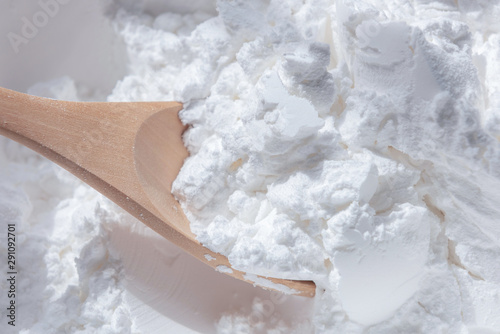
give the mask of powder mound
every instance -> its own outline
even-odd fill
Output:
[[[258,280],[256,275],[311,280],[318,285],[313,323],[302,332],[333,333],[419,333],[493,331],[500,329],[499,304],[500,213],[499,72],[499,6],[496,2],[372,0],[254,1],[219,1],[216,16],[198,13],[186,15],[163,14],[146,23],[124,12],[117,17],[133,63],[139,69],[118,84],[109,100],[180,100],[186,105],[179,117],[190,126],[183,137],[190,154],[172,187],[190,221],[192,230],[203,245],[228,257],[231,266]],[[234,331],[263,332],[252,328],[249,314],[226,314],[218,323],[220,333]]]

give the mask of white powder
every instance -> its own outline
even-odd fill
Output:
[[[191,228],[205,246],[228,257],[232,267],[249,273],[275,277],[314,280],[318,287],[314,325],[317,332],[459,332],[500,329],[500,306],[500,206],[499,83],[499,23],[489,24],[500,11],[500,5],[494,2],[477,3],[442,1],[346,1],[272,2],[218,1],[219,16],[199,25],[185,43],[197,40],[197,34],[211,36],[202,46],[197,44],[190,50],[200,50],[196,85],[177,88],[177,98],[189,103],[181,113],[182,120],[192,126],[184,137],[191,154],[172,187],[192,223]],[[194,70],[188,66],[178,74],[181,80]]]
[[[222,273],[232,274],[233,272],[233,270],[231,268],[224,265],[220,265],[216,267],[216,270]]]
[[[288,294],[296,294],[299,292],[285,285],[272,282],[271,280],[252,274],[250,274],[246,273],[245,275],[244,273],[244,278],[249,281],[254,283],[255,286],[259,285],[258,286],[271,289]]]
[[[16,223],[16,269],[18,273],[16,287],[16,327],[7,326],[5,308],[2,307],[2,321],[0,325],[2,333],[17,333],[28,328],[31,333],[82,332],[121,333],[132,333],[129,311],[123,303],[123,287],[117,284],[123,275],[118,256],[110,251],[109,229],[119,221],[119,215],[111,211],[108,204],[102,207],[103,201],[97,193],[80,184],[66,172],[19,145],[2,139],[0,152],[2,165],[0,170],[3,177],[0,187],[0,220],[3,224]],[[2,275],[8,271],[7,264],[4,260],[1,265]],[[7,294],[2,293],[2,305],[7,305]],[[2,254],[6,254],[5,242],[1,242]],[[2,280],[2,292],[6,291],[6,283]]]
[[[205,254],[204,256],[207,260],[208,261],[212,261],[217,259],[209,254]]]
[[[248,272],[247,278],[261,285],[273,283],[255,275],[314,280],[318,286],[313,315],[309,299],[288,297],[286,301],[206,268],[127,216],[102,197],[32,153],[2,140],[0,167],[2,177],[0,218],[17,221],[20,263],[24,275],[20,283],[20,328],[28,332],[91,332],[114,333],[140,332],[211,333],[497,333],[500,326],[500,224],[500,157],[500,65],[500,5],[493,1],[232,1],[204,2],[203,12],[152,2],[130,4],[118,2],[108,11],[127,48],[130,73],[117,83],[108,101],[180,100],[186,104],[180,118],[191,125],[184,140],[191,153],[173,187],[201,243],[228,257],[233,268]],[[36,87],[34,93],[69,99],[88,99],[87,90],[65,79]]]

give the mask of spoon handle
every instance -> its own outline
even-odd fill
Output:
[[[48,135],[54,132],[59,132],[62,130],[55,127],[59,125],[56,119],[60,118],[59,114],[63,114],[64,110],[70,102],[54,101],[49,104],[51,100],[28,95],[17,92],[0,87],[0,134],[17,141],[27,146],[40,153],[40,150],[44,151],[52,145],[51,141]],[[41,148],[45,145],[45,149]]]
[[[159,219],[162,215],[144,192],[142,182],[139,178],[136,168],[136,138],[143,125],[151,122],[150,118],[161,111],[167,117],[166,122],[178,123],[179,138],[183,126],[177,116],[178,111],[182,108],[182,104],[175,102],[71,102],[37,97],[17,92],[0,87],[0,134],[20,143],[56,163],[104,195],[143,222],[176,244],[182,244],[186,248],[184,235],[166,225]]]
[[[70,162],[94,174],[125,193],[130,193],[122,185],[135,176],[133,153],[135,137],[141,125],[148,117],[162,109],[173,107],[180,109],[181,104],[173,102],[138,102],[116,103],[94,102],[70,102],[37,97],[2,88],[0,88],[0,134],[18,142],[45,156],[75,174],[75,170],[66,165]]]
[[[136,171],[134,151],[136,136],[143,123],[152,115],[161,110],[170,109],[175,117],[182,104],[174,102],[130,102],[120,103],[60,101],[37,97],[12,91],[4,88],[0,88],[0,134],[20,143],[61,166],[138,218],[154,215],[161,218],[158,211],[145,195]],[[151,217],[150,221],[157,221]],[[155,222],[148,225],[157,225]]]

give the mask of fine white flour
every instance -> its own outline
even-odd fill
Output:
[[[261,283],[256,275],[315,281],[317,288],[315,300],[270,293],[230,278],[198,263],[60,169],[11,141],[0,140],[0,221],[17,223],[21,275],[19,280],[20,328],[25,333],[399,333],[500,333],[500,139],[500,5],[499,1],[405,0],[303,0],[221,0],[216,2],[188,1],[182,6],[152,1],[106,3],[105,12],[126,49],[128,70],[107,97],[107,101],[183,101],[182,121],[190,125],[184,138],[190,154],[172,188],[191,222],[191,229],[205,246],[228,257],[233,268],[248,273],[247,277]],[[30,93],[61,99],[90,100],[103,95],[73,79],[64,78],[31,87]],[[231,273],[230,267],[218,266],[220,272]],[[10,330],[2,320],[0,331]]]

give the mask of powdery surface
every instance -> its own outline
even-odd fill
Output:
[[[107,99],[111,101],[180,100],[187,105],[180,117],[192,126],[184,139],[192,154],[175,183],[175,192],[192,222],[192,229],[206,246],[228,256],[233,267],[250,273],[315,280],[318,286],[314,309],[309,300],[267,293],[204,267],[127,216],[109,202],[52,165],[9,141],[2,140],[0,174],[10,176],[0,184],[1,218],[18,223],[20,267],[25,273],[18,285],[25,312],[18,315],[25,332],[151,333],[155,332],[284,333],[497,333],[500,326],[500,224],[500,165],[499,29],[500,4],[493,1],[220,1],[195,12],[196,0],[178,8],[149,2],[142,11],[139,3],[118,2],[107,11],[127,48],[129,71]],[[92,86],[85,88],[68,78],[35,87],[33,93],[59,98],[91,99]]]
[[[259,275],[314,280],[318,285],[314,323],[315,332],[418,333],[498,331],[500,327],[500,184],[499,106],[498,93],[500,28],[495,19],[500,13],[500,3],[492,1],[341,1],[218,1],[219,15],[198,25],[190,36],[162,44],[162,55],[182,45],[183,55],[191,58],[189,62],[169,58],[163,74],[171,63],[177,65],[175,88],[167,85],[172,97],[188,103],[180,118],[192,126],[184,137],[191,154],[174,183],[174,191],[188,215],[193,231],[204,245],[227,256],[234,268]]]

